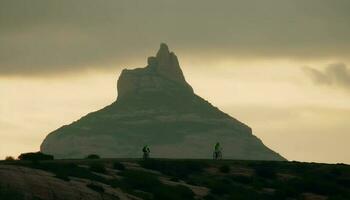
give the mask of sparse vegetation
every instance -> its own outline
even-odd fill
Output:
[[[103,163],[91,163],[89,167],[90,170],[94,172],[101,173],[105,173],[107,172],[105,167]]]
[[[256,175],[264,178],[275,178],[276,176],[276,172],[274,167],[262,165],[256,165],[252,168],[254,168]]]
[[[100,159],[100,156],[96,154],[91,154],[87,156],[86,155],[85,159]]]
[[[105,189],[103,188],[104,187],[95,183],[90,183],[86,185],[88,186],[86,187],[88,187],[93,190],[99,193],[104,193]]]
[[[14,157],[10,156],[8,156],[4,159],[7,161],[14,161],[15,160]]]
[[[17,158],[20,160],[38,161],[47,160],[53,160],[54,158],[54,156],[46,154],[39,152],[31,152],[29,153],[23,153]]]
[[[134,189],[142,190],[145,191],[149,191],[154,187],[159,187],[161,184],[157,177],[155,175],[148,172],[141,171],[137,170],[127,170],[120,173],[118,174],[124,177],[123,182],[126,186],[127,187]]]
[[[198,161],[190,160],[162,160],[150,159],[140,162],[140,164],[145,168],[150,169],[157,170],[167,175],[175,177],[181,179],[188,177],[188,175],[202,172],[203,170],[207,165],[206,163]]]
[[[10,165],[17,164],[54,173],[56,177],[69,182],[70,177],[76,177],[88,180],[94,185],[87,186],[98,192],[104,192],[99,186],[105,184],[115,188],[119,188],[125,192],[139,197],[146,200],[173,199],[182,199],[187,200],[194,199],[195,195],[188,187],[181,185],[184,180],[188,184],[209,188],[211,192],[203,199],[210,200],[229,200],[234,199],[242,200],[247,199],[268,200],[293,199],[304,199],[304,194],[309,194],[320,195],[331,200],[339,200],[350,199],[350,166],[346,165],[333,165],[309,163],[287,162],[247,161],[220,161],[216,162],[208,160],[179,160],[152,159],[145,161],[140,161],[139,164],[143,167],[161,172],[162,174],[137,169],[126,168],[120,161],[110,160],[50,161],[43,161],[35,163],[31,162],[15,161]],[[116,173],[123,178],[110,179],[96,173],[107,173],[110,175]],[[173,181],[175,185],[168,185],[164,182],[160,181],[160,177]],[[108,166],[118,170],[118,172],[108,171]]]
[[[6,186],[0,185],[0,199],[3,200],[24,200],[24,196],[23,195],[20,191],[16,191]]]
[[[173,177],[169,179],[171,180],[169,181],[178,182],[179,182],[179,179],[177,177]]]
[[[55,177],[65,181],[70,181],[69,175],[68,177],[66,174],[56,174]]]
[[[118,170],[122,171],[126,169],[125,165],[119,162],[114,162],[113,164],[113,168]]]
[[[230,171],[230,166],[228,165],[222,165],[221,167],[220,165],[219,171],[223,173],[229,173]]]
[[[55,174],[57,178],[59,178],[64,180],[68,180],[69,177],[73,177],[82,178],[95,181],[100,182],[106,183],[107,182],[104,178],[93,173],[88,169],[84,167],[81,167],[74,163],[65,163],[53,162],[47,163],[41,162],[39,163],[17,163],[20,165],[36,169],[38,169],[50,172]]]
[[[151,173],[142,171],[134,170],[126,170],[119,174],[124,177],[122,180],[122,187],[123,189],[132,193],[147,200],[165,200],[163,199],[172,200],[190,200],[194,199],[194,193],[188,188],[184,186],[171,186],[161,183],[156,175]],[[152,194],[153,198],[149,195],[141,194],[134,191],[143,191]]]

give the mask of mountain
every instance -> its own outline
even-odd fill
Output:
[[[149,57],[147,67],[129,70],[124,68],[118,80],[118,95],[117,100],[107,107],[87,115],[69,125],[64,126],[54,131],[47,136],[41,145],[41,151],[59,158],[74,158],[83,157],[89,154],[98,154],[104,157],[140,157],[142,147],[147,144],[151,147],[151,157],[182,158],[211,158],[214,144],[219,141],[223,148],[223,157],[233,159],[266,160],[285,160],[284,158],[264,145],[252,132],[251,128],[215,107],[205,100],[194,93],[193,89],[186,81],[175,54],[169,51],[167,44],[161,44],[160,48],[155,57]]]

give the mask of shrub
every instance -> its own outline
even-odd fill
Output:
[[[142,167],[159,171],[167,175],[172,176],[173,176],[180,179],[187,178],[189,174],[199,173],[203,171],[204,167],[206,167],[206,164],[198,161],[194,161],[186,160],[182,161],[166,160],[161,160],[149,159],[151,160],[147,160],[140,163]]]
[[[69,176],[70,177],[74,177],[92,180],[95,181],[105,183],[107,184],[108,182],[106,179],[98,175],[93,173],[88,169],[84,167],[81,167],[76,164],[72,163],[67,163],[47,162],[42,162],[40,163],[19,163],[19,166],[20,165],[36,169],[38,169],[50,172],[56,175],[57,178],[68,181]]]
[[[170,181],[177,182],[181,181],[176,177],[172,177],[171,179],[170,177]]]
[[[346,187],[350,188],[350,178],[339,178],[337,181],[337,183],[345,187]]]
[[[157,200],[165,200],[163,199],[170,200],[180,200],[178,199],[185,200],[190,200],[194,199],[194,194],[192,190],[187,187],[180,185],[174,186],[162,185],[161,187],[155,188],[153,192],[154,194],[154,199]]]
[[[225,194],[229,194],[232,188],[232,186],[231,185],[226,183],[222,181],[218,181],[216,182],[214,183],[216,184],[212,184],[210,185],[211,191],[214,194],[222,195]]]
[[[134,194],[138,196],[143,196],[144,199],[165,200],[192,200],[195,194],[188,188],[184,186],[173,186],[165,185],[161,183],[156,175],[152,173],[136,170],[125,170],[119,174],[123,177],[121,185],[123,190],[129,191],[143,191],[148,193],[153,194],[153,198],[149,198],[144,194]]]
[[[40,152],[31,152],[29,153],[23,153],[17,158],[20,160],[28,160],[32,161],[49,160],[53,160],[54,158],[54,156],[46,154],[44,154]]]
[[[87,156],[86,155],[85,159],[100,159],[100,156],[96,154],[91,154]]]
[[[0,184],[0,199],[3,200],[1,199],[8,200],[24,200],[24,196],[21,192],[17,191],[14,190],[8,187],[2,187]]]
[[[114,179],[107,179],[109,180],[105,183],[114,188],[122,188],[123,186],[123,185],[122,181],[116,178],[112,178]]]
[[[15,160],[12,156],[8,156],[4,159],[7,161],[14,161]]]
[[[258,165],[254,167],[256,175],[257,175],[264,178],[274,178],[276,177],[276,173],[275,168],[268,166]]]
[[[220,172],[225,173],[229,173],[231,169],[230,170],[230,166],[226,165],[222,165],[219,169]]]
[[[101,163],[94,163],[90,164],[90,165],[89,169],[94,172],[101,173],[106,173],[106,169],[104,165]]]
[[[124,164],[123,166],[123,164],[119,162],[115,162],[113,165],[113,168],[118,170],[122,171],[126,169],[125,166]]]
[[[88,183],[90,184],[87,184],[87,188],[88,187],[93,190],[100,193],[104,193],[105,190],[103,186],[96,184],[92,183]]]
[[[301,191],[306,192],[310,192],[323,195],[331,195],[340,194],[342,191],[340,187],[338,185],[331,181],[323,179],[320,179],[316,177],[312,177],[312,178],[307,177],[302,180],[298,186]]]
[[[151,189],[155,187],[159,187],[161,184],[161,183],[155,175],[151,173],[142,171],[134,170],[126,170],[120,173],[120,175],[124,177],[123,181],[126,187],[144,191],[151,191]]]
[[[253,182],[253,179],[252,178],[248,176],[239,175],[237,176],[232,176],[231,179],[235,182],[241,183],[244,184],[249,184]]]
[[[348,198],[346,197],[344,197],[340,195],[335,195],[337,196],[331,196],[326,200],[348,200]]]
[[[217,197],[216,199],[214,195],[209,193],[209,194],[204,197],[205,200],[213,200],[217,199]]]
[[[55,177],[65,181],[70,181],[70,179],[67,175],[63,174],[56,174]]]

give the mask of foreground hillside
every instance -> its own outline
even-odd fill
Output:
[[[80,199],[89,200],[139,199],[152,200],[180,200],[203,199],[207,200],[252,199],[275,199],[336,200],[350,200],[350,166],[342,164],[325,164],[290,162],[256,161],[238,161],[224,160],[220,161],[204,160],[173,160],[161,159],[145,161],[134,159],[98,159],[96,160],[62,160],[35,162],[16,161],[0,162],[0,199],[33,200],[76,200]]]

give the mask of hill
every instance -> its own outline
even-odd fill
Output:
[[[36,162],[18,161],[6,161],[0,162],[0,199],[31,200],[76,200],[80,199],[89,200],[115,200],[119,199],[126,200],[136,199],[155,200],[191,200],[195,199],[208,200],[282,200],[286,199],[293,200],[345,200],[350,199],[350,166],[342,164],[326,164],[270,161],[198,160],[153,159],[146,161],[135,159],[99,159],[95,160],[60,160]]]
[[[175,54],[169,50],[166,44],[162,44],[156,56],[148,58],[148,64],[145,68],[127,69],[123,70],[118,80],[118,99],[110,105],[100,110],[87,115],[69,125],[64,126],[54,131],[47,136],[41,145],[41,152],[53,155],[57,158],[81,158],[89,154],[98,154],[104,157],[139,157],[142,147],[147,144],[151,147],[153,157],[176,158],[210,158],[212,154],[212,148],[216,142],[220,142],[224,149],[224,157],[236,159],[271,160],[285,160],[284,158],[264,145],[252,132],[251,128],[236,119],[221,111],[194,93],[193,89],[186,81]]]

